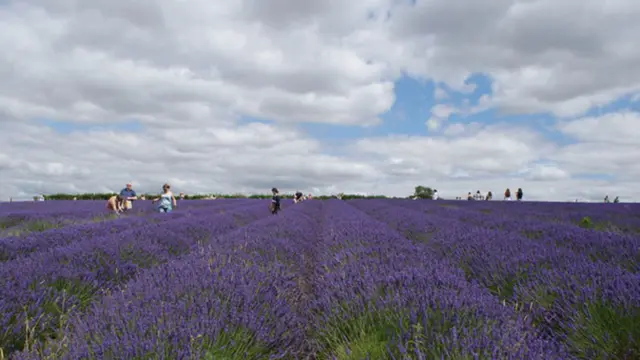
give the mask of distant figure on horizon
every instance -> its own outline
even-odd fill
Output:
[[[483,197],[480,191],[481,190],[477,190],[477,191],[474,195],[474,200],[483,200]]]
[[[272,214],[275,215],[281,210],[280,197],[278,189],[274,187],[273,189],[272,187],[272,199],[270,205],[270,209]]]
[[[604,203],[610,203],[610,201],[608,195],[606,195],[604,199]]]
[[[304,201],[302,192],[298,191],[297,191],[294,196],[294,203],[298,203]]]
[[[132,209],[132,200],[136,200],[137,196],[136,192],[132,189],[132,185],[131,183],[127,183],[125,188],[121,190],[120,195],[121,197],[125,198],[126,201],[125,206],[125,210],[129,210]]]
[[[473,196],[472,196],[471,192],[468,192],[467,196],[467,200],[470,201],[474,200]]]
[[[159,200],[158,211],[163,213],[167,213],[172,212],[173,208],[177,206],[176,200],[173,194],[170,190],[170,185],[165,183],[162,188],[163,192],[160,196],[152,200],[152,203],[157,203]]]
[[[504,194],[504,200],[509,201],[511,200],[511,193],[509,188],[507,188]]]
[[[313,198],[311,193],[309,193],[307,197],[307,200],[311,200]]]
[[[438,190],[436,189],[433,190],[432,199],[434,200],[438,200],[439,198]]]
[[[113,195],[107,200],[106,207],[109,210],[113,211],[117,214],[119,214],[125,210],[125,206],[126,200],[120,195]]]
[[[492,199],[492,193],[490,190],[487,194],[486,198],[484,199],[488,201]]]
[[[620,197],[616,196],[613,202],[615,203],[619,203],[619,198]]]
[[[517,201],[521,201],[523,197],[523,190],[520,188],[519,187],[516,194],[517,200]]]
[[[180,192],[179,197],[180,200],[184,200],[185,198],[185,194],[182,192]]]

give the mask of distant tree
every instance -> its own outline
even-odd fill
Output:
[[[415,187],[414,195],[413,196],[418,198],[421,199],[432,199],[433,197],[433,191],[430,187],[426,187],[420,185]]]

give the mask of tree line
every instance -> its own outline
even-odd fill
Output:
[[[44,195],[45,200],[106,200],[117,193],[96,193],[74,194],[56,193],[58,194]],[[184,200],[196,200],[218,198],[232,199],[235,198],[258,199],[269,199],[273,196],[270,194],[255,194],[251,195],[241,194],[184,194]],[[360,199],[376,199],[389,198],[383,195],[367,195],[369,196],[353,194],[339,194],[337,195],[321,195],[313,197],[314,199],[323,200],[334,198],[339,198],[343,200]],[[157,196],[157,194],[139,194],[139,196],[143,196],[146,198],[152,198]],[[293,199],[293,194],[282,194],[280,198]]]
[[[347,194],[342,193],[335,195],[323,195],[315,196],[314,199],[323,200],[334,198],[338,198],[343,200],[362,199],[376,199],[399,198],[407,198],[432,199],[434,191],[432,188],[420,185],[415,187],[413,194],[405,197],[390,197],[382,195],[369,195]],[[46,200],[106,200],[117,193],[88,193],[78,194],[56,193],[57,194],[43,195]],[[232,199],[235,198],[260,199],[266,199],[271,198],[272,194],[257,194],[249,195],[238,193],[233,194],[185,194],[183,199],[190,200],[196,200],[218,198]],[[285,199],[289,199],[293,198],[294,194],[284,194],[280,196]],[[147,198],[153,198],[158,194],[139,194]],[[35,201],[38,197],[34,197]]]

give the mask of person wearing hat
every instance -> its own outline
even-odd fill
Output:
[[[136,192],[132,189],[132,185],[131,183],[127,183],[125,188],[121,190],[120,195],[122,197],[125,199],[125,210],[129,210],[132,209],[132,200],[136,200],[137,196]]]

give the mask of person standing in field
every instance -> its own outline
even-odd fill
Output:
[[[135,191],[132,189],[132,185],[131,183],[127,183],[125,188],[121,190],[120,195],[121,197],[125,198],[126,202],[125,203],[125,210],[129,210],[132,209],[132,201],[137,199],[137,195]]]
[[[492,193],[490,190],[487,194],[486,198],[484,199],[488,201],[492,199]]]
[[[303,201],[303,196],[302,192],[299,191],[295,193],[294,199],[294,203],[298,203]]]
[[[118,195],[114,195],[109,198],[107,202],[106,207],[108,210],[113,211],[117,214],[118,214],[124,211],[125,203],[126,201],[122,196]]]
[[[164,184],[162,188],[163,192],[159,197],[152,200],[152,204],[153,203],[159,202],[158,207],[159,212],[167,213],[172,211],[177,205],[176,199],[170,189],[170,184]]]
[[[507,188],[504,194],[504,200],[509,201],[511,200],[511,193],[509,188]]]
[[[272,187],[272,199],[270,205],[270,209],[272,214],[275,215],[279,212],[281,208],[280,203],[280,197],[278,189],[274,187],[273,189]]]
[[[517,200],[517,201],[521,201],[523,197],[523,190],[520,188],[519,187],[516,194]]]

